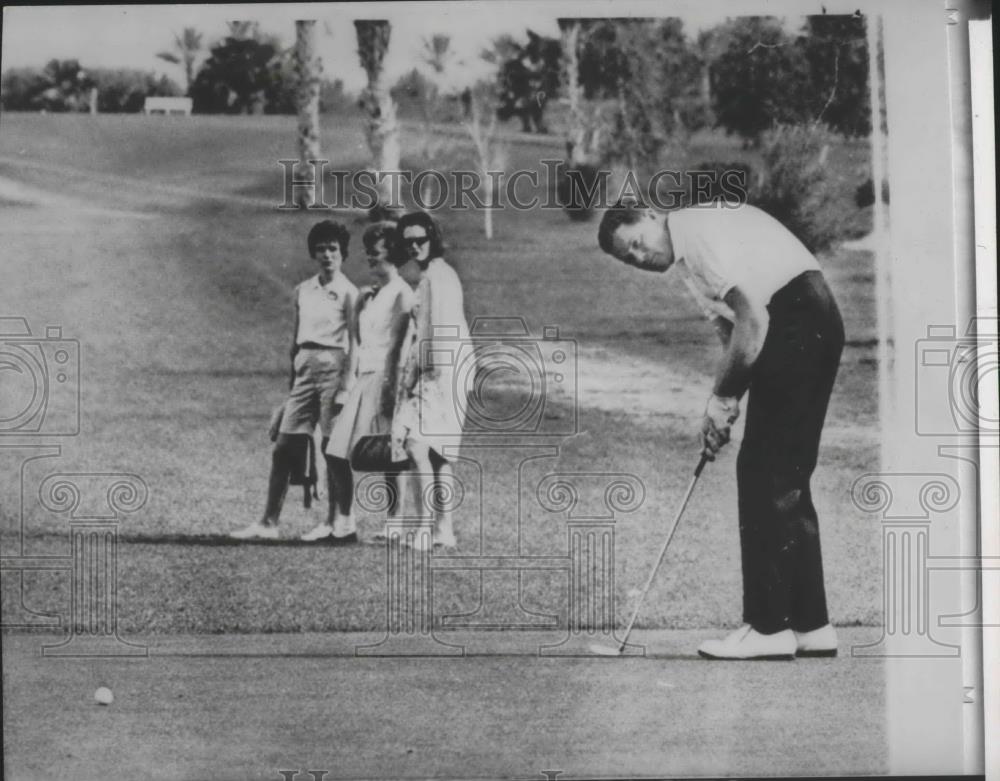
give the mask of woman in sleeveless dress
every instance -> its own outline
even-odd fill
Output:
[[[399,268],[409,260],[397,247],[394,222],[382,222],[369,227],[362,238],[375,285],[363,290],[358,312],[356,357],[349,394],[335,424],[326,450],[334,475],[336,513],[334,539],[343,539],[349,535],[356,537],[356,524],[351,511],[354,486],[349,459],[355,444],[364,435],[390,433],[403,343],[409,327],[414,295],[409,285],[399,274]],[[403,479],[399,473],[386,474],[390,498],[389,519],[397,516],[401,506]]]

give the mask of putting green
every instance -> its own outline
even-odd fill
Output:
[[[148,659],[54,659],[40,657],[41,635],[5,636],[5,767],[8,778],[199,778],[280,779],[280,769],[329,770],[329,778],[476,777],[539,777],[542,770],[557,769],[569,776],[760,775],[876,775],[886,772],[882,660],[851,658],[850,645],[876,641],[880,631],[861,628],[841,630],[842,654],[838,659],[727,663],[699,661],[693,650],[707,632],[636,632],[651,658],[542,658],[532,654],[531,640],[512,633],[489,633],[477,656],[429,658],[356,658],[353,648],[379,640],[374,634],[197,636],[150,639]],[[112,706],[96,706],[92,695],[99,685],[114,690]]]

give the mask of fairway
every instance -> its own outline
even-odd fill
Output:
[[[6,555],[67,557],[68,516],[43,506],[37,486],[51,473],[128,473],[149,489],[145,504],[118,524],[117,617],[121,637],[150,646],[149,660],[53,660],[37,658],[42,635],[4,635],[5,704],[8,761],[26,777],[103,777],[111,768],[160,768],[164,777],[277,778],[279,768],[327,768],[331,777],[537,777],[544,768],[591,775],[884,773],[881,664],[850,657],[850,644],[876,641],[883,612],[879,525],[851,502],[851,484],[879,467],[872,254],[840,248],[819,258],[847,323],[847,341],[812,487],[820,520],[831,621],[843,629],[839,660],[751,666],[700,663],[693,650],[719,627],[739,625],[740,585],[734,445],[707,467],[636,624],[655,658],[549,660],[526,655],[456,659],[354,659],[354,631],[376,636],[386,628],[385,549],[371,543],[347,548],[218,544],[218,538],[260,516],[270,458],[267,419],[287,388],[292,286],[314,272],[303,238],[319,214],[275,210],[282,199],[279,159],[294,156],[294,118],[4,115],[0,146],[0,236],[6,249],[0,315],[27,318],[36,331],[55,324],[80,345],[80,432],[41,452],[0,448],[2,492],[22,503],[0,507],[0,538]],[[623,627],[698,458],[697,425],[720,351],[716,337],[677,279],[641,274],[600,254],[595,223],[571,223],[560,211],[497,211],[493,241],[482,236],[482,215],[465,210],[439,214],[453,264],[463,280],[468,318],[523,318],[533,335],[552,325],[576,352],[575,391],[552,395],[545,420],[566,434],[505,449],[467,448],[456,470],[467,494],[456,516],[457,556],[566,557],[572,512],[542,502],[536,489],[552,473],[574,476],[579,517],[606,517],[605,487],[613,474],[634,478],[642,501],[614,515],[614,621]],[[434,628],[480,609],[482,593],[516,588],[515,615],[542,617],[556,639],[571,625],[566,572],[538,570],[498,585],[503,576],[452,563],[434,574]],[[70,587],[67,572],[4,573],[3,615],[67,615]],[[365,157],[361,124],[325,116],[322,148],[336,166],[356,167]],[[306,511],[293,488],[282,517],[282,535],[290,539],[313,526],[325,510],[325,498]],[[344,272],[359,285],[368,283],[359,215],[339,214],[354,234]],[[708,137],[691,153],[699,159],[739,159],[738,143]],[[838,148],[846,193],[866,163],[855,146]],[[551,147],[518,143],[512,164],[539,169]],[[505,632],[479,632],[468,646],[485,654],[505,649]],[[377,511],[359,512],[360,535],[369,539],[382,523]],[[98,685],[114,688],[117,702],[106,710],[91,703]]]

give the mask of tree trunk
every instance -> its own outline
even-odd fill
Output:
[[[360,61],[367,74],[368,86],[363,94],[362,103],[368,115],[366,138],[372,157],[372,168],[374,173],[400,170],[400,141],[395,106],[388,87],[383,78],[383,61],[389,45],[391,28],[388,20],[355,20]],[[386,205],[392,201],[392,180],[384,179],[378,186],[380,205]]]
[[[562,48],[561,73],[562,81],[569,104],[570,125],[566,140],[568,163],[571,168],[577,168],[586,164],[595,165],[598,161],[598,124],[595,120],[592,109],[589,113],[579,75],[580,35],[584,34],[578,21],[574,19],[559,19],[562,35]]]
[[[569,164],[575,167],[583,162],[584,148],[586,133],[586,125],[582,107],[582,91],[579,79],[579,61],[578,44],[580,27],[576,20],[564,20],[562,27],[562,79],[569,106],[570,123],[566,141]]]
[[[711,71],[711,65],[707,59],[701,64],[700,92],[700,96],[704,109],[704,113],[706,121],[709,125],[714,125],[714,114],[712,104]]]
[[[185,96],[191,96],[191,90],[194,79],[194,58],[196,56],[192,53],[184,52],[185,83],[186,82]]]
[[[487,239],[493,239],[493,216],[492,212],[495,202],[492,179],[489,175],[490,170],[500,169],[504,162],[502,152],[497,148],[496,129],[496,114],[495,107],[491,102],[484,108],[474,94],[470,106],[470,120],[466,123],[466,128],[477,154],[479,172],[485,184],[481,189],[484,195],[484,232]],[[484,112],[490,116],[489,126],[484,127],[483,119]]]
[[[296,102],[298,117],[298,162],[296,178],[302,181],[312,183],[297,188],[296,201],[301,208],[313,206],[322,198],[317,196],[317,187],[315,165],[309,161],[320,160],[319,94],[322,63],[316,52],[315,20],[300,20],[295,22],[296,34],[295,64],[297,80]]]

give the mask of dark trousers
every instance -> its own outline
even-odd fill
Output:
[[[743,620],[765,635],[788,628],[803,632],[814,630],[828,623],[817,514],[811,496],[810,479],[815,467],[823,425],[844,342],[841,315],[820,271],[811,271],[800,275],[775,294],[768,307],[770,318],[765,342],[753,368],[746,414],[745,432],[737,463],[738,500],[744,595]]]

